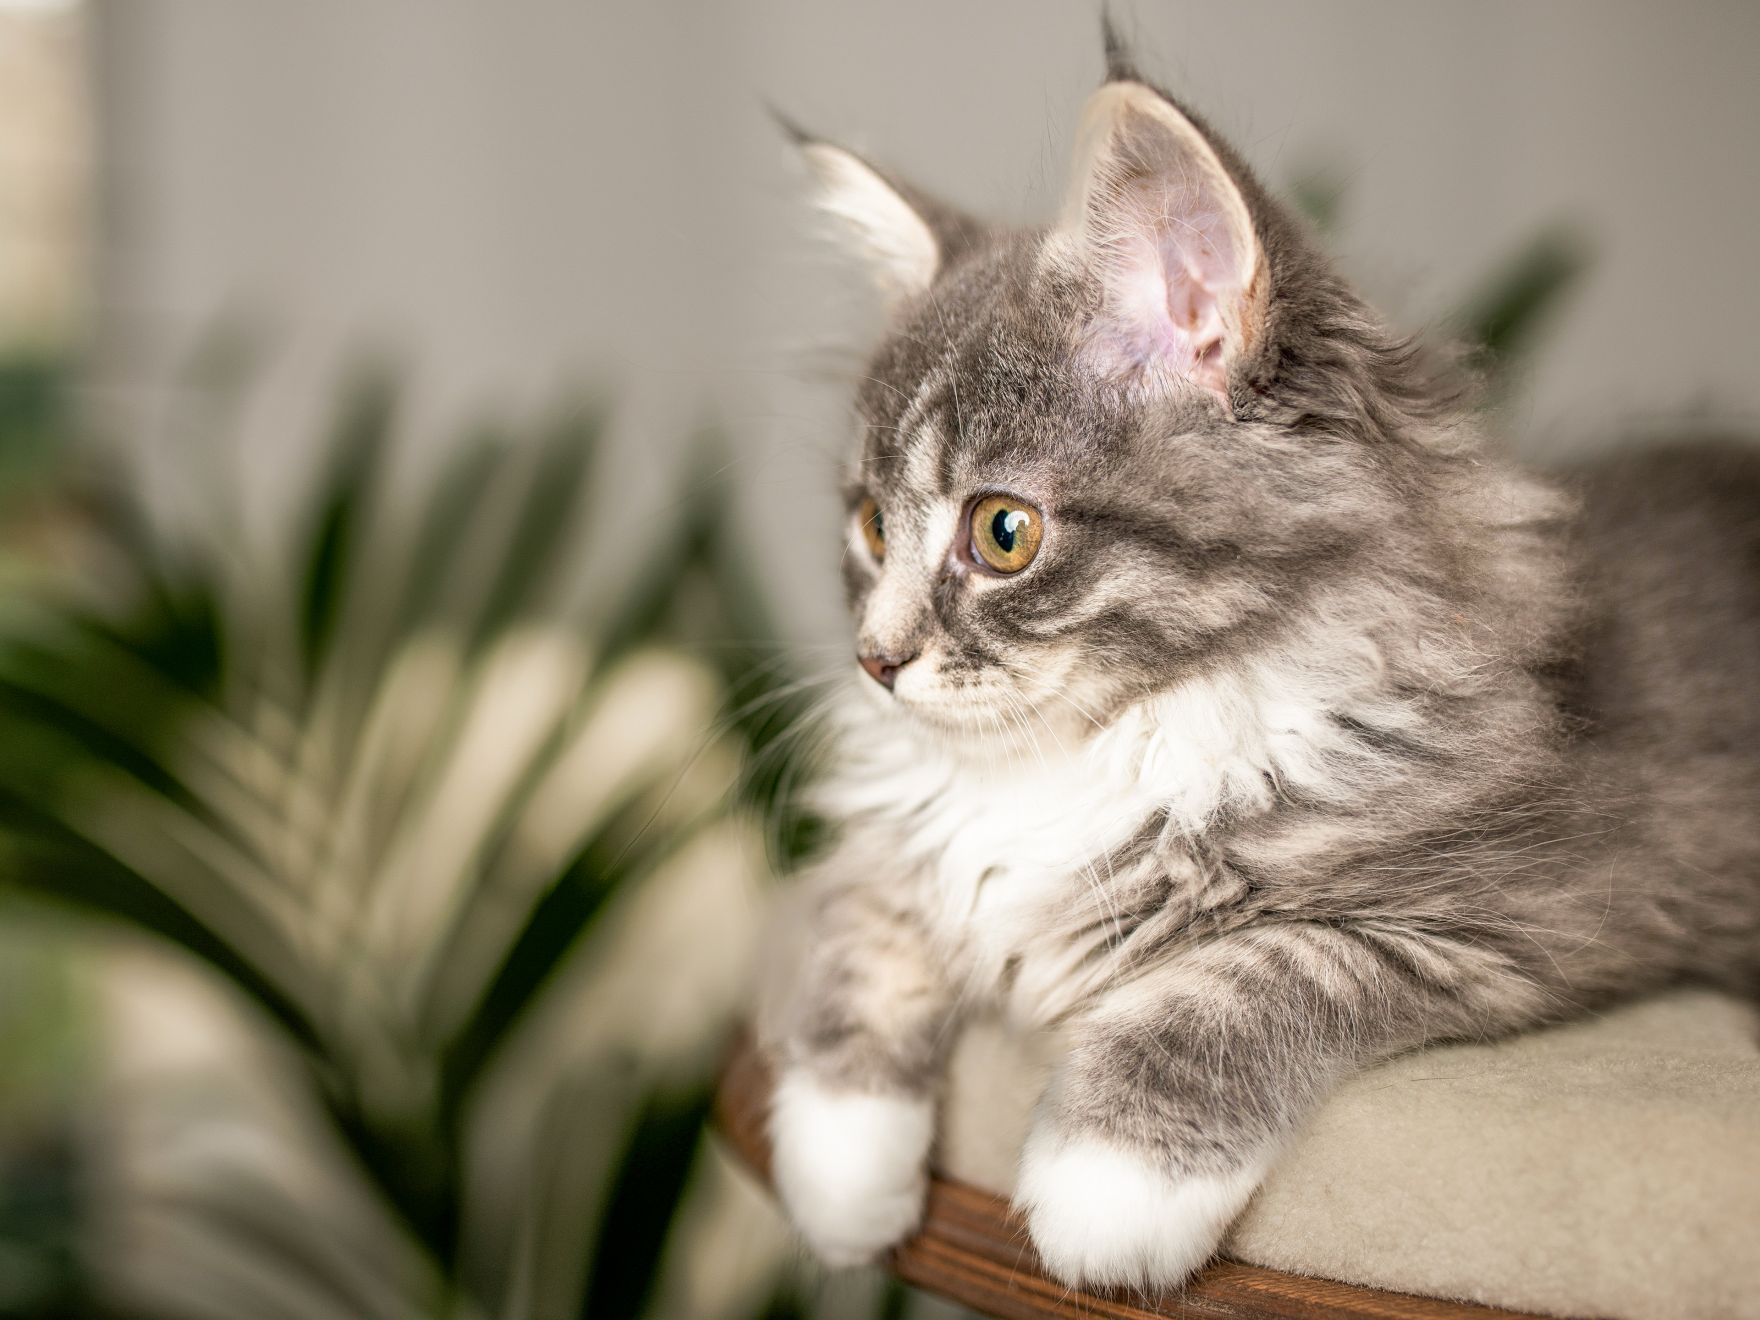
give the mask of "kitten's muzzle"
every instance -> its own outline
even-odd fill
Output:
[[[917,657],[915,652],[907,655],[896,655],[883,653],[858,655],[858,662],[866,673],[889,691],[893,690],[899,671]]]

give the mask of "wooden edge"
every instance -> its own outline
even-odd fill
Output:
[[[1112,1320],[1164,1320],[1168,1317],[1237,1317],[1243,1320],[1319,1320],[1326,1317],[1378,1317],[1384,1320],[1539,1320],[1518,1313],[1472,1304],[1386,1291],[1222,1260],[1213,1262],[1182,1290],[1153,1297],[1090,1294],[1072,1290],[1046,1275],[1018,1219],[1004,1198],[938,1175],[930,1181],[923,1225],[918,1235],[889,1253],[885,1266],[905,1281],[1000,1320],[1043,1320],[1048,1317]],[[772,1079],[766,1061],[748,1036],[734,1045],[721,1077],[715,1105],[716,1125],[741,1160],[768,1185],[770,1154],[767,1131]]]

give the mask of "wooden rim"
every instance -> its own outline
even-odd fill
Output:
[[[1185,1289],[1150,1298],[1096,1295],[1071,1290],[1046,1275],[1018,1219],[1004,1198],[938,1175],[931,1180],[920,1234],[889,1253],[884,1265],[904,1281],[1000,1320],[1043,1320],[1047,1316],[1102,1320],[1164,1320],[1168,1317],[1238,1317],[1242,1320],[1321,1320],[1326,1317],[1379,1317],[1385,1320],[1538,1320],[1515,1312],[1466,1303],[1387,1291],[1222,1260],[1210,1264]],[[769,1185],[770,1158],[767,1125],[772,1083],[769,1067],[748,1036],[735,1044],[721,1078],[716,1103],[716,1125],[742,1161]]]

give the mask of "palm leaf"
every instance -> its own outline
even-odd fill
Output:
[[[596,1239],[586,1253],[594,1268],[577,1314],[581,1320],[607,1316],[639,1317],[648,1313],[674,1212],[698,1157],[711,1100],[707,1087],[674,1094],[662,1092],[651,1095],[634,1123]]]
[[[1575,227],[1559,224],[1545,229],[1507,257],[1481,283],[1478,289],[1467,297],[1453,318],[1459,336],[1491,369],[1500,369],[1531,348],[1544,324],[1589,268],[1588,243]]]
[[[576,408],[524,446],[485,432],[449,456],[413,505],[390,496],[396,390],[387,375],[367,372],[348,389],[285,553],[217,515],[212,540],[176,541],[118,484],[86,505],[128,578],[0,614],[0,821],[9,873],[170,938],[227,976],[284,1028],[355,1167],[467,1309],[483,1275],[465,1281],[470,1103],[508,1041],[595,939],[608,905],[660,867],[729,804],[728,736],[753,743],[777,716],[743,711],[718,725],[715,711],[770,682],[761,645],[713,651],[713,669],[652,645],[657,637],[700,638],[708,600],[736,574],[715,500],[692,500],[681,523],[627,574],[580,564],[577,549],[601,417]],[[589,1298],[594,1307],[649,1298],[673,1202],[696,1150],[704,1102],[701,1087],[642,1100],[603,1223]],[[263,1268],[215,1280],[229,1298],[261,1286],[258,1314],[336,1310],[363,1281],[335,1244],[216,1174],[191,1190],[179,1223],[223,1237]],[[534,1223],[547,1261],[590,1199],[581,1186],[555,1188]],[[600,587],[591,644],[568,613],[585,580]],[[555,1290],[555,1265],[507,1285]],[[744,582],[742,628],[767,628]],[[360,1314],[395,1314],[392,1302],[354,1299]],[[576,1092],[567,1073],[541,1080],[562,1097]]]
[[[299,609],[302,659],[308,675],[320,667],[342,611],[342,603],[365,530],[363,525],[379,492],[382,471],[395,419],[396,394],[392,381],[380,370],[362,377],[346,392],[343,412],[335,424],[328,465],[308,516],[311,520]]]

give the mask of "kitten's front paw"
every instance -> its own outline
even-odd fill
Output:
[[[771,1125],[774,1180],[792,1220],[817,1254],[833,1267],[866,1263],[910,1234],[920,1222],[926,1182],[926,1163],[933,1134],[933,1107],[929,1100],[831,1090],[798,1070],[783,1077],[775,1096]]]
[[[1220,1176],[1193,1175],[1170,1177],[1152,1164],[1117,1147],[1089,1137],[1068,1138],[1042,1128],[1033,1132],[1024,1150],[1016,1202],[1028,1218],[1029,1234],[1051,1274],[1071,1286],[1154,1288],[1182,1283],[1211,1257],[1230,1223],[1245,1205],[1264,1172],[1256,1166]]]

